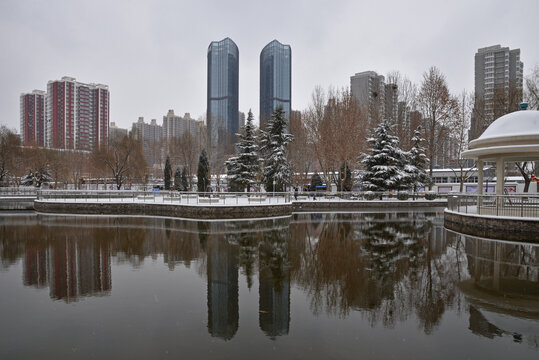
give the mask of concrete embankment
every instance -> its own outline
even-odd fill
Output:
[[[76,214],[99,214],[122,215],[138,215],[161,216],[184,218],[203,219],[228,219],[269,217],[290,215],[292,212],[292,204],[263,205],[241,206],[216,206],[190,205],[147,203],[87,203],[43,201],[35,200],[34,207],[36,211],[47,213]]]
[[[11,211],[30,210],[34,210],[34,200],[37,198],[34,196],[22,196],[18,197],[0,197],[0,211]]]
[[[37,211],[47,213],[76,214],[96,214],[164,216],[199,219],[229,219],[286,216],[294,212],[329,211],[352,211],[385,210],[392,211],[400,209],[407,210],[418,208],[440,208],[446,205],[445,200],[428,201],[424,200],[410,201],[389,200],[379,201],[298,201],[292,203],[280,204],[234,205],[228,206],[168,204],[160,203],[78,202],[42,200],[35,200],[33,208]]]
[[[523,241],[535,243],[539,243],[539,219],[529,218],[515,218],[499,216],[488,216],[482,215],[457,213],[446,209],[444,213],[444,226],[449,229],[464,234],[494,239],[498,239],[512,241]]]

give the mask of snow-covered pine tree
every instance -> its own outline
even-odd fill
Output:
[[[421,137],[421,127],[418,127],[414,132],[412,139],[413,146],[408,153],[408,162],[405,166],[405,170],[408,174],[408,186],[415,193],[419,187],[425,187],[430,185],[432,181],[426,170],[428,163],[427,157],[425,153],[425,149],[422,145],[423,140]]]
[[[363,154],[364,172],[362,179],[363,190],[376,191],[399,190],[407,187],[408,174],[403,170],[406,162],[406,154],[399,147],[398,138],[390,133],[393,127],[391,120],[387,119],[382,121],[374,131],[374,135],[366,139],[371,147],[369,150],[372,154]]]
[[[164,189],[166,190],[170,190],[171,186],[172,170],[172,169],[169,156],[167,156],[166,159],[164,171]]]
[[[211,186],[210,173],[210,169],[208,157],[205,149],[203,149],[199,157],[199,160],[197,172],[197,186],[198,192],[206,192],[207,188]]]
[[[189,187],[187,176],[187,170],[185,166],[184,166],[182,170],[181,177],[182,192],[183,191],[188,191]]]
[[[181,184],[181,173],[180,168],[177,168],[174,174],[174,190],[179,191],[183,191]]]
[[[278,107],[273,112],[267,126],[266,131],[262,131],[261,142],[261,150],[265,158],[264,175],[264,183],[266,191],[284,191],[291,181],[291,166],[287,157],[288,151],[287,146],[293,139],[293,135],[285,133],[287,125],[282,107]],[[276,186],[273,188],[273,183]]]
[[[234,191],[242,191],[245,189],[249,190],[250,186],[256,183],[257,174],[259,170],[259,162],[258,145],[256,141],[255,130],[253,123],[254,118],[251,110],[249,110],[247,120],[245,125],[242,129],[242,133],[237,134],[239,140],[236,145],[237,156],[231,158],[225,162],[227,169],[227,180],[230,188]]]

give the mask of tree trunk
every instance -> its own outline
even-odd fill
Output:
[[[531,182],[531,179],[525,176],[524,178],[524,182],[525,184],[523,192],[526,193],[529,191],[529,187]]]

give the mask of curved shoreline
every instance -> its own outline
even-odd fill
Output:
[[[413,201],[388,200],[382,201],[298,201],[289,203],[273,204],[229,205],[207,205],[159,203],[149,203],[85,202],[77,202],[45,200],[35,200],[33,206],[36,211],[44,213],[102,215],[135,215],[158,216],[209,220],[210,219],[233,219],[254,218],[288,216],[295,212],[328,211],[342,210],[347,211],[363,211],[367,209],[380,209],[385,210],[422,208],[429,207],[444,207],[447,202],[442,200],[432,201],[421,200]]]
[[[539,218],[520,218],[501,217],[472,214],[464,214],[445,209],[444,214],[444,226],[451,230],[468,235],[493,239],[497,239],[515,241],[524,241],[532,243],[539,243]]]

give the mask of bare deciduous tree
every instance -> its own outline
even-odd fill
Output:
[[[525,79],[525,90],[524,94],[525,98],[529,105],[529,109],[539,110],[539,65],[535,65],[531,72]]]
[[[142,150],[142,144],[130,136],[125,136],[121,139],[117,140],[112,140],[108,146],[102,146],[93,150],[91,157],[95,169],[101,169],[106,168],[114,179],[118,190],[119,190],[124,182],[128,177],[137,178],[143,178],[146,170],[146,164]]]
[[[464,183],[474,169],[475,165],[470,166],[470,161],[462,158],[462,153],[468,149],[468,131],[470,127],[470,121],[473,110],[473,102],[474,96],[464,90],[459,96],[457,113],[450,127],[451,131],[450,137],[455,143],[456,148],[455,157],[452,162],[453,166],[451,168],[456,178],[458,178],[460,183],[460,192],[463,192]]]
[[[0,129],[0,184],[4,182],[9,173],[11,173],[16,169],[17,159],[20,155],[20,147],[21,143],[20,138],[16,133],[10,130],[5,126],[1,126]]]
[[[332,182],[344,184],[347,175],[343,174],[344,178],[337,179],[337,173],[344,163],[352,170],[357,168],[358,157],[365,149],[365,140],[368,130],[366,112],[362,111],[357,101],[352,95],[349,89],[334,90],[330,89],[327,93],[318,86],[313,92],[310,105],[303,115],[307,129],[308,139],[312,145],[320,169],[323,173],[326,183]]]
[[[312,144],[308,136],[308,130],[301,116],[301,112],[293,111],[290,115],[290,133],[294,136],[294,140],[289,144],[289,156],[292,167],[293,174],[297,174],[297,177],[293,180],[302,184],[302,186],[306,185],[309,181],[308,174],[312,167],[315,160],[314,151]]]
[[[455,115],[457,107],[457,102],[450,94],[445,77],[437,67],[431,67],[428,71],[423,74],[423,79],[418,97],[418,106],[424,117],[424,125],[425,137],[427,145],[427,156],[429,160],[429,174],[432,178],[432,172],[434,164],[434,158],[439,146],[445,140],[451,122]]]

